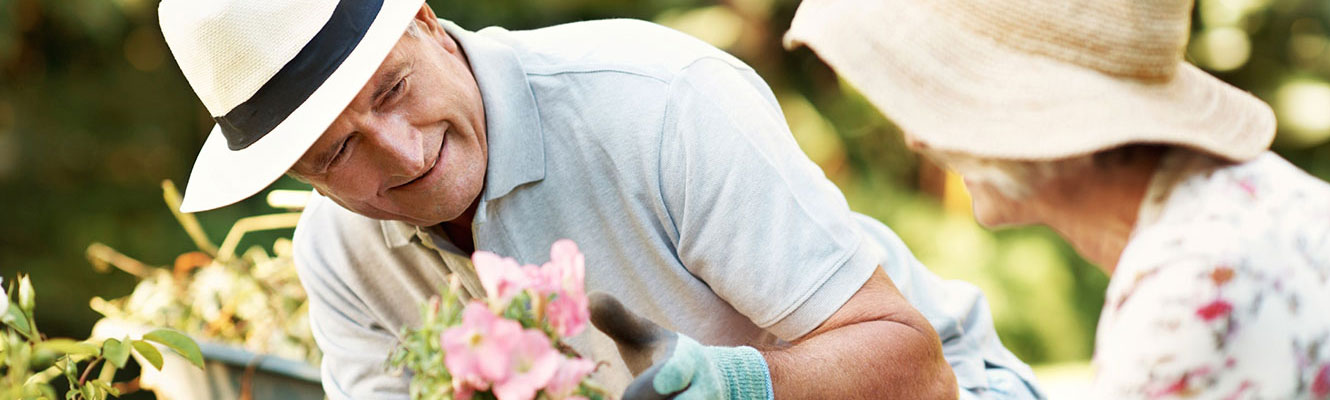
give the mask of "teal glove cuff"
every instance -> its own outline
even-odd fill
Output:
[[[659,394],[677,394],[677,400],[727,399],[732,400],[772,400],[774,395],[769,370],[764,358],[756,349],[747,346],[733,347],[703,346],[685,335],[678,335],[673,353],[653,379],[652,387]]]
[[[755,348],[746,346],[739,347],[706,347],[715,364],[720,368],[729,389],[729,399],[736,400],[742,399],[765,400],[771,400],[774,396],[769,370],[764,358]]]

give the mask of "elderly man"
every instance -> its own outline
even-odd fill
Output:
[[[221,207],[250,196],[286,172],[313,185],[322,196],[309,204],[295,238],[300,276],[310,296],[311,325],[324,355],[322,372],[330,399],[404,398],[408,379],[384,368],[400,330],[418,323],[418,306],[454,275],[472,297],[483,293],[467,254],[482,249],[538,263],[555,239],[573,238],[587,254],[587,288],[600,292],[592,306],[597,327],[569,340],[583,354],[605,362],[595,379],[630,398],[952,398],[960,396],[1038,398],[1028,369],[997,341],[984,299],[972,285],[942,281],[918,263],[895,235],[879,222],[850,211],[836,187],[799,151],[770,90],[748,66],[722,51],[674,31],[639,21],[583,22],[524,32],[493,28],[471,33],[437,17],[421,0],[219,0],[202,4],[185,0],[164,0],[160,6],[161,30],[187,79],[218,123],[195,163],[182,209],[189,212]]]

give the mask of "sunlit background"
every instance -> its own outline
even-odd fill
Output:
[[[160,183],[167,178],[182,184],[212,122],[170,57],[156,23],[156,0],[0,0],[0,273],[8,280],[20,272],[31,274],[39,296],[38,321],[54,336],[85,337],[97,315],[87,307],[92,296],[119,297],[131,290],[135,279],[127,274],[94,272],[83,255],[88,244],[99,241],[151,264],[169,265],[176,255],[194,248],[162,201]],[[1002,339],[1017,355],[1034,365],[1057,393],[1069,393],[1088,376],[1093,337],[1107,277],[1045,229],[1033,228],[991,233],[972,223],[967,196],[957,177],[922,162],[904,148],[897,130],[807,50],[785,52],[779,43],[798,2],[786,0],[695,1],[691,0],[431,0],[437,13],[472,30],[495,24],[518,30],[587,19],[630,18],[652,20],[692,34],[730,52],[754,66],[775,90],[799,144],[846,193],[854,209],[882,220],[898,232],[924,262],[942,276],[972,282],[986,291]],[[1202,0],[1197,4],[1188,56],[1193,63],[1273,104],[1281,123],[1274,150],[1320,178],[1330,180],[1330,2],[1321,0]],[[198,216],[209,235],[217,241],[236,218],[273,211],[259,199]],[[253,243],[269,243],[287,231],[253,237]],[[299,183],[283,180],[279,187],[300,188]]]

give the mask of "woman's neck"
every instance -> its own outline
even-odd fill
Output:
[[[1158,163],[1157,156],[1114,168],[1093,168],[1086,175],[1062,181],[1048,191],[1043,222],[1071,243],[1084,258],[1100,266],[1107,274],[1112,275],[1135,229],[1141,206],[1149,188]]]

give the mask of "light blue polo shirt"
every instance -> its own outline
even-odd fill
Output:
[[[984,299],[973,285],[940,280],[914,259],[902,242],[880,222],[851,211],[839,189],[797,147],[771,90],[753,70],[729,54],[676,31],[641,21],[610,20],[568,24],[526,32],[489,28],[473,34],[444,21],[468,57],[484,101],[489,149],[488,171],[473,227],[476,247],[534,264],[547,261],[550,244],[561,238],[573,239],[586,255],[588,290],[609,292],[633,310],[670,329],[712,345],[764,345],[794,340],[813,330],[839,309],[880,266],[905,296],[934,324],[962,387],[982,391],[989,386],[985,364],[1007,367],[1029,380],[1030,371],[998,343]],[[402,329],[419,323],[418,308],[454,273],[462,277],[468,293],[481,294],[470,262],[434,230],[358,216],[321,197],[308,207],[294,238],[300,275],[309,293],[312,328],[323,352],[324,385],[331,399],[405,398],[407,378],[384,371],[384,362]],[[590,328],[570,342],[580,353],[611,364],[597,372],[596,378],[617,392],[631,379],[610,339]],[[841,365],[808,366],[812,368],[845,368]]]

